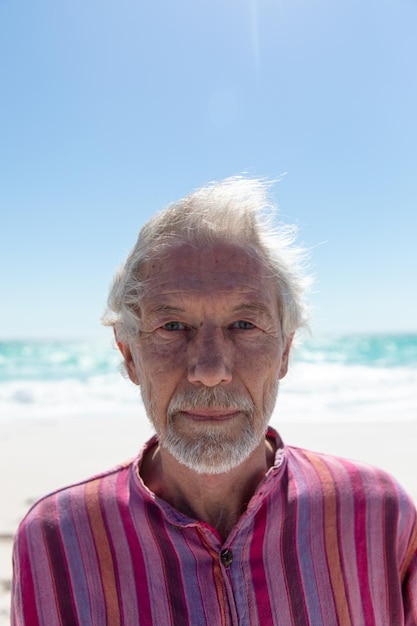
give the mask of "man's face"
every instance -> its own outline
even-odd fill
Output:
[[[279,306],[274,285],[263,263],[256,254],[250,254],[235,244],[222,243],[203,250],[185,243],[171,249],[145,266],[146,287],[140,303],[140,330],[138,338],[129,348],[122,347],[130,379],[140,386],[145,407],[157,433],[161,447],[171,453],[177,460],[200,473],[220,473],[239,465],[261,444],[275,403],[279,379],[286,374],[291,340],[284,342],[280,323]]]

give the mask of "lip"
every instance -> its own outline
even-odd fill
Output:
[[[225,421],[231,419],[240,413],[240,411],[236,409],[231,409],[198,408],[188,411],[181,412],[187,417],[194,420],[199,421]]]

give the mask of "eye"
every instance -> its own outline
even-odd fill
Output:
[[[232,324],[232,328],[238,329],[241,330],[249,330],[255,328],[254,324],[248,321],[244,320],[238,320]]]
[[[164,324],[163,323],[162,329],[165,330],[170,331],[174,331],[185,330],[185,326],[183,323],[175,321],[171,321]]]

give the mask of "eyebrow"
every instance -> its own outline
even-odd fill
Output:
[[[180,314],[185,313],[185,309],[178,307],[173,306],[164,304],[160,304],[160,305],[151,306],[148,311],[149,313],[154,314],[176,314],[176,313]]]
[[[232,308],[231,312],[235,314],[246,314],[244,313],[260,314],[266,317],[270,321],[274,322],[274,317],[266,304],[259,301],[252,301],[240,304]],[[186,309],[179,307],[161,303],[150,307],[147,312],[152,315],[180,315],[186,313]]]
[[[273,317],[268,307],[264,303],[257,301],[253,301],[243,304],[241,304],[233,308],[232,311],[236,313],[253,312],[253,313],[262,314],[269,318],[271,320],[273,320]]]
[[[232,311],[237,312],[245,310],[270,314],[268,307],[264,303],[257,301],[251,301],[253,302],[243,303],[233,307]],[[162,313],[167,312],[178,312],[180,313],[185,312],[185,309],[167,304],[156,304],[149,308],[150,312]]]
[[[267,307],[264,303],[257,301],[251,301],[249,302],[240,304],[233,308],[233,311],[238,311],[243,309],[250,310],[265,312],[269,312]]]

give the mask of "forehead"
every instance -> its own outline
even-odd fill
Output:
[[[224,294],[235,295],[252,299],[261,299],[272,302],[276,300],[276,293],[273,280],[264,261],[256,250],[247,250],[236,244],[230,243],[222,243],[199,247],[188,243],[184,243],[168,249],[145,264],[143,274],[145,288],[143,296],[145,300],[163,297],[167,298],[180,293],[184,295],[196,295],[200,297]]]

